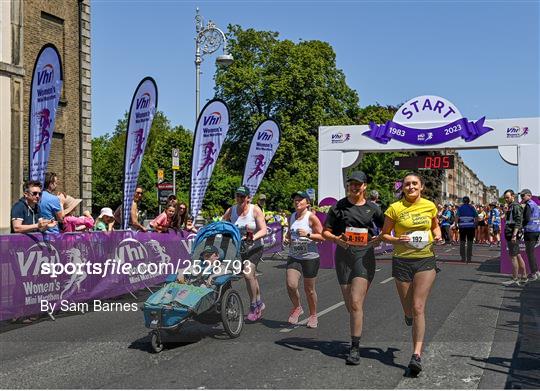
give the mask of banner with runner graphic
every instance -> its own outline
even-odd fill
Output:
[[[192,158],[191,183],[190,186],[190,213],[196,218],[201,208],[205,193],[212,174],[213,170],[229,128],[229,111],[225,102],[218,99],[214,99],[207,103],[201,112],[199,116],[195,130]]]
[[[251,143],[243,176],[242,184],[249,188],[251,196],[255,195],[260,184],[280,143],[280,128],[278,123],[271,119],[265,119],[257,128]]]
[[[156,84],[153,78],[147,76],[139,84],[133,96],[130,108],[128,119],[124,164],[123,206],[123,216],[122,225],[123,229],[129,228],[131,208],[137,183],[139,173],[148,137],[157,107],[158,93]]]
[[[29,124],[29,179],[39,181],[43,184],[48,164],[52,142],[52,137],[55,127],[55,122],[58,104],[60,98],[63,82],[63,73],[61,61],[59,53],[56,47],[51,44],[47,44],[42,47],[39,53],[34,66],[32,78],[30,101]]]

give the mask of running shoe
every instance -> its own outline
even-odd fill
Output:
[[[537,280],[538,278],[538,273],[532,273],[534,274],[529,274],[528,276],[528,280],[533,281]]]
[[[299,307],[293,308],[290,313],[288,320],[289,323],[295,325],[298,323],[299,318],[304,312],[302,307],[300,305]]]
[[[503,285],[507,286],[511,286],[515,285],[519,286],[519,280],[517,279],[513,279],[506,281],[502,282]]]
[[[416,376],[417,375],[422,371],[422,367],[421,360],[420,356],[417,354],[413,354],[409,363],[408,367],[410,370],[412,375]]]
[[[529,281],[527,277],[523,277],[518,281],[518,285],[521,286],[525,286],[528,282]]]
[[[537,271],[536,274],[537,278],[540,279],[540,271]]]
[[[346,364],[349,365],[359,365],[360,363],[360,351],[358,346],[351,346],[349,354],[346,359]]]
[[[262,313],[265,309],[266,307],[264,303],[265,302],[259,301],[257,303],[257,311],[256,309],[257,319],[255,320],[261,319],[262,317]]]
[[[310,315],[307,322],[307,327],[310,328],[317,328],[318,324],[318,320],[317,315]]]
[[[411,317],[407,317],[405,314],[405,322],[407,326],[412,326],[413,324],[413,318]]]
[[[253,302],[250,306],[250,310],[247,316],[247,319],[250,321],[256,321],[258,318],[259,320],[258,311],[258,306],[254,303]]]

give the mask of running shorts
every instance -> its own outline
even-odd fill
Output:
[[[306,259],[302,260],[289,257],[287,263],[287,269],[293,269],[298,271],[302,274],[304,278],[314,278],[317,276],[320,264],[320,257],[312,259]]]
[[[435,257],[422,258],[416,259],[409,259],[393,257],[392,262],[392,276],[397,280],[403,282],[412,282],[415,274],[419,272],[431,270],[437,270]]]
[[[338,245],[335,252],[335,266],[338,280],[340,285],[347,285],[352,283],[353,278],[358,277],[364,278],[370,282],[373,280],[375,273],[376,260],[375,259],[374,248],[371,246],[367,248],[352,247],[352,246],[346,249]]]
[[[519,239],[514,242],[512,242],[512,234],[509,235],[505,235],[505,238],[507,242],[508,250],[510,256],[516,256],[520,254]]]

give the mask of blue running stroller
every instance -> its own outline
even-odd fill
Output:
[[[176,274],[169,275],[163,288],[151,295],[144,304],[143,308],[146,327],[153,329],[150,333],[151,345],[154,352],[158,353],[163,350],[165,334],[177,332],[185,322],[191,319],[208,324],[215,324],[222,322],[226,332],[232,339],[240,336],[244,323],[244,314],[242,301],[238,292],[232,288],[232,282],[240,279],[243,275],[240,270],[231,268],[229,273],[209,276],[202,273],[196,275],[185,274],[185,283],[180,283]],[[198,233],[193,243],[191,256],[192,260],[202,260],[209,248],[217,250],[215,256],[220,262],[238,260],[241,240],[240,234],[237,227],[230,223],[220,221],[204,226]],[[230,266],[228,262],[222,262],[221,267]]]

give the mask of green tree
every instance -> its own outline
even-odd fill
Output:
[[[153,121],[139,175],[138,184],[143,188],[144,192],[141,209],[148,212],[148,216],[158,213],[156,178],[157,169],[162,167],[165,171],[165,180],[172,181],[171,152],[175,147],[180,149],[180,170],[177,175],[177,190],[179,198],[186,200],[189,186],[191,166],[191,151],[193,140],[192,134],[182,127],[172,127],[170,122],[162,112],[157,112]],[[119,120],[113,133],[92,139],[93,179],[93,213],[97,214],[102,207],[110,207],[114,209],[122,203],[124,166],[125,141],[127,125],[127,112],[123,119]]]
[[[221,158],[225,163],[223,169],[233,175],[242,175],[249,146],[256,126],[267,117],[272,117],[279,122],[282,132],[280,146],[260,188],[269,197],[269,205],[275,208],[289,208],[291,204],[289,196],[292,191],[317,186],[318,168],[318,127],[322,125],[351,125],[359,113],[357,93],[347,86],[344,73],[336,67],[336,57],[331,45],[320,41],[302,41],[295,43],[289,40],[279,40],[277,32],[264,32],[251,29],[244,30],[238,25],[229,27],[229,49],[236,60],[230,67],[218,70],[216,74],[216,95],[226,100],[231,112],[231,125]]]

